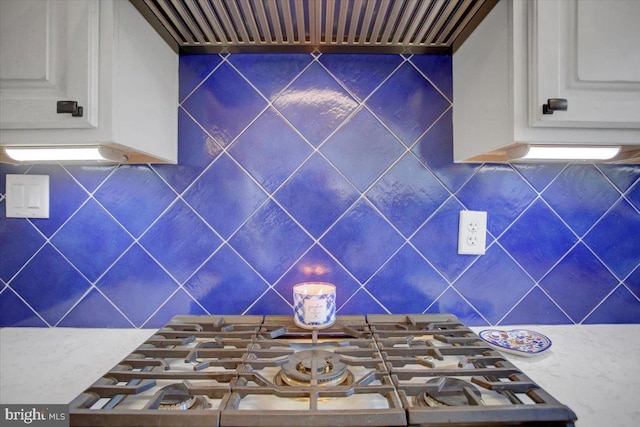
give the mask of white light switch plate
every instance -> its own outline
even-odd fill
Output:
[[[49,175],[26,175],[6,174],[6,217],[11,218],[49,218]]]

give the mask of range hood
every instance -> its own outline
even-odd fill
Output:
[[[338,53],[380,53],[451,54],[455,51],[495,5],[498,0],[129,0],[177,53],[315,52]]]

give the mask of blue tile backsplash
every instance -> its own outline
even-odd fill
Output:
[[[309,279],[336,283],[338,314],[451,312],[470,325],[617,323],[640,323],[640,165],[520,164],[453,164],[452,159],[452,65],[450,56],[256,54],[182,56],[180,60],[179,165],[61,166],[0,166],[0,326],[159,327],[175,314],[292,314],[292,285]],[[34,220],[5,218],[5,178],[6,173],[50,175],[51,218]],[[457,255],[458,214],[463,209],[488,211],[487,253],[483,256]]]

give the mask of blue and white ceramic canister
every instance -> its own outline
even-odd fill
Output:
[[[303,282],[295,285],[293,289],[294,313],[294,321],[297,326],[307,329],[324,328],[331,326],[336,321],[336,288],[333,284],[322,282]]]

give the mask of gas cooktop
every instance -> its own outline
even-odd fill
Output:
[[[298,328],[290,316],[177,316],[69,404],[71,426],[343,426],[573,426],[577,415],[555,399],[451,314],[390,315],[340,316],[330,328],[309,330]]]

